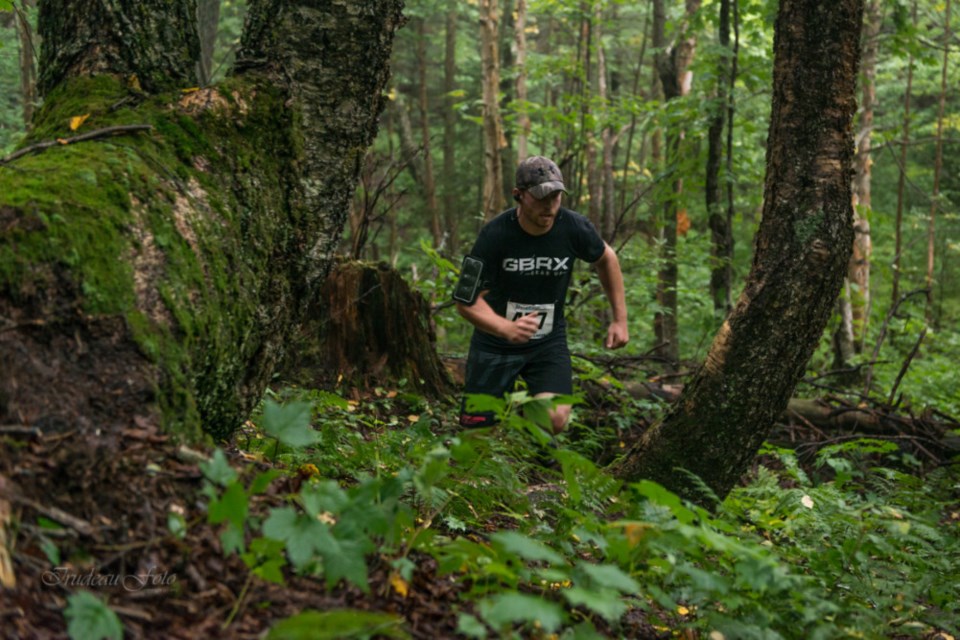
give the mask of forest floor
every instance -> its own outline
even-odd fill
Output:
[[[305,610],[323,611],[345,609],[385,612],[402,617],[412,638],[433,639],[456,637],[457,614],[471,608],[458,597],[467,585],[450,576],[438,576],[436,560],[426,554],[412,553],[416,571],[403,596],[391,584],[386,559],[370,558],[368,594],[342,581],[331,590],[321,581],[290,575],[284,586],[255,578],[237,554],[224,555],[219,536],[222,526],[207,524],[207,499],[202,493],[203,475],[191,451],[150,429],[134,428],[123,431],[115,444],[98,444],[98,437],[77,431],[46,435],[31,431],[0,437],[0,524],[7,524],[12,550],[12,586],[0,587],[0,638],[67,638],[67,597],[83,588],[106,600],[122,622],[127,638],[262,638],[274,623]],[[282,496],[294,494],[304,478],[291,474],[278,479],[250,505],[252,514],[282,502]],[[639,610],[624,616],[619,630],[634,639],[670,637],[668,633],[654,629]],[[226,449],[233,466],[269,467],[234,447]],[[172,534],[167,515],[179,512],[188,525],[182,538]]]
[[[458,614],[471,611],[472,602],[461,597],[470,585],[453,576],[440,574],[435,558],[414,550],[412,578],[401,591],[393,582],[388,558],[369,556],[369,592],[342,581],[329,590],[322,581],[286,573],[285,585],[256,578],[237,554],[224,555],[221,540],[222,524],[208,524],[209,501],[203,490],[202,456],[147,427],[131,427],[110,441],[79,431],[49,434],[28,430],[0,434],[0,526],[0,577],[6,581],[0,592],[0,636],[7,638],[67,638],[66,610],[69,595],[85,589],[106,601],[122,622],[126,638],[264,637],[276,622],[306,610],[326,611],[344,609],[391,613],[403,619],[406,632],[414,638],[433,639],[457,637]],[[250,497],[250,517],[261,516],[296,493],[305,476],[292,471],[275,479],[263,493]],[[678,637],[661,625],[653,625],[644,611],[630,608],[619,622],[615,636],[639,639]],[[271,464],[234,446],[224,448],[232,467],[266,471]],[[817,437],[818,430],[793,428],[787,435],[796,447],[803,436]],[[179,534],[171,526],[170,514],[178,514],[187,525]],[[490,522],[490,532],[503,527],[504,522]],[[552,637],[536,630],[529,637]],[[3,558],[5,546],[12,551],[11,557]]]
[[[225,557],[221,549],[218,525],[207,525],[205,499],[201,494],[203,476],[195,461],[184,462],[181,449],[165,437],[143,429],[125,431],[116,447],[90,447],[88,434],[75,433],[7,439],[0,457],[0,481],[18,494],[12,505],[14,520],[20,524],[12,559],[16,586],[0,590],[0,635],[7,638],[67,638],[64,614],[68,595],[83,587],[106,599],[122,621],[128,637],[198,638],[203,637],[260,638],[275,622],[306,609],[326,610],[344,608],[392,612],[404,617],[416,638],[452,638],[456,622],[451,605],[457,601],[457,584],[436,576],[436,563],[428,557],[421,558],[407,598],[389,587],[386,568],[372,564],[369,595],[345,584],[329,592],[321,581],[291,577],[284,586],[250,577],[250,571],[236,554]],[[289,492],[297,476],[279,479],[259,501],[266,504]],[[171,534],[167,516],[173,510],[183,515],[189,526],[183,539]],[[58,548],[59,562],[52,563],[43,539],[52,540]],[[249,464],[235,449],[232,464]]]

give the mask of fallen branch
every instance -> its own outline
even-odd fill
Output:
[[[52,147],[67,145],[79,142],[108,137],[134,132],[152,130],[154,126],[145,124],[136,124],[132,125],[119,125],[102,128],[71,137],[40,142],[20,149],[0,159],[0,166],[32,153],[38,153]]]
[[[31,499],[15,495],[10,497],[13,502],[25,506],[50,519],[70,527],[81,534],[90,537],[96,537],[98,529],[90,523],[80,518],[74,516],[56,507],[44,505]]]
[[[957,419],[936,411],[931,411],[921,417],[897,415],[888,407],[872,408],[869,403],[870,399],[862,398],[860,404],[854,405],[836,396],[821,399],[791,398],[779,421],[781,425],[801,424],[801,428],[813,433],[817,440],[829,440],[838,434],[842,437],[883,437],[918,442],[937,443],[940,453],[949,455],[960,452],[960,438],[946,433],[960,426]],[[671,403],[678,399],[683,389],[683,385],[663,385],[648,381],[638,382],[631,381],[623,383],[623,391],[633,398],[642,399],[659,399]],[[612,384],[603,382],[585,384],[590,402],[598,405],[611,400]],[[930,453],[931,458],[943,463],[944,455],[937,457]],[[943,420],[934,420],[935,416]]]

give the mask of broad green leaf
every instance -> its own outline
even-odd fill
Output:
[[[501,629],[516,623],[537,623],[548,633],[556,631],[563,624],[564,614],[562,607],[554,602],[518,592],[505,592],[493,596],[479,602],[477,608],[484,620],[497,629]]]
[[[337,640],[362,639],[376,637],[386,637],[404,640],[410,637],[404,629],[404,619],[398,616],[386,613],[348,609],[321,611],[308,610],[286,619],[273,626],[267,635],[267,640]]]
[[[632,484],[631,487],[641,495],[645,496],[652,502],[666,508],[683,524],[690,524],[696,518],[696,514],[691,510],[683,505],[681,498],[655,482],[647,480],[641,480],[640,482]]]
[[[447,448],[438,445],[426,455],[424,462],[414,477],[414,485],[421,494],[428,494],[441,479],[449,473],[450,469],[449,464],[450,452]]]
[[[228,486],[221,496],[210,503],[208,510],[208,523],[217,524],[227,521],[231,522],[235,527],[242,529],[248,513],[248,497],[242,485],[238,481]]]
[[[285,584],[282,568],[287,563],[283,556],[284,542],[269,538],[261,537],[253,540],[247,552],[240,556],[248,568],[257,576],[277,584]]]
[[[299,514],[291,507],[282,507],[271,510],[270,515],[264,523],[262,531],[265,536],[285,542],[288,556],[295,568],[300,570],[307,566],[314,558],[318,542],[321,537],[330,535],[328,526],[314,517]]]
[[[80,591],[68,597],[68,605],[64,613],[68,623],[67,633],[74,640],[101,640],[106,638],[119,640],[123,638],[123,627],[118,617],[103,601],[87,591]]]
[[[301,503],[308,515],[315,517],[325,513],[337,515],[350,503],[350,499],[346,492],[333,480],[326,480],[321,482],[307,485],[301,490],[300,497]]]
[[[609,622],[615,622],[625,613],[628,607],[616,591],[609,589],[594,590],[575,586],[561,591],[563,595],[571,605],[584,607],[598,614]]]
[[[244,529],[241,525],[240,527],[228,522],[227,526],[223,530],[220,535],[221,544],[224,555],[229,555],[233,553],[242,553],[244,550],[245,537],[244,539]]]
[[[320,408],[334,408],[344,410],[348,410],[349,404],[347,400],[336,394],[325,391],[315,391],[311,397],[315,399]]]
[[[328,530],[316,540],[317,548],[323,559],[323,568],[328,587],[333,587],[340,579],[344,579],[360,588],[365,593],[369,593],[366,558],[366,553],[372,551],[375,547],[367,538],[351,539],[338,539]]]
[[[285,560],[281,559],[272,559],[252,569],[252,573],[260,578],[273,583],[281,585],[285,585],[285,581],[282,568],[285,564]]]
[[[483,639],[488,636],[488,632],[487,628],[481,621],[471,614],[465,613],[461,613],[458,618],[457,628],[457,632],[470,638]]]
[[[468,394],[466,397],[466,409],[470,412],[479,412],[492,411],[498,413],[504,412],[505,406],[504,399],[482,394]]]
[[[523,415],[542,429],[551,429],[551,421],[549,413],[552,404],[549,399],[531,399],[523,404]]]
[[[613,589],[625,593],[636,593],[640,590],[640,586],[636,581],[617,566],[608,564],[597,565],[583,562],[578,565],[578,570],[587,576],[592,582],[598,586]]]
[[[212,482],[223,487],[226,487],[237,479],[237,472],[230,465],[222,449],[217,448],[209,461],[201,462],[199,467],[204,476]]]
[[[258,474],[251,483],[248,490],[249,495],[257,495],[265,492],[273,480],[282,474],[276,469],[269,469]]]
[[[305,447],[316,443],[321,435],[311,428],[311,419],[312,405],[307,402],[293,402],[281,405],[267,398],[264,404],[263,417],[263,429],[269,435],[278,439],[282,444],[293,447]]]
[[[558,553],[546,545],[516,531],[501,531],[491,535],[491,540],[509,553],[519,556],[525,560],[533,562],[544,561],[552,565],[560,565],[565,564],[564,558]]]

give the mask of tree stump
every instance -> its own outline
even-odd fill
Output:
[[[319,299],[313,304],[299,335],[299,347],[290,350],[285,373],[286,381],[309,386],[325,386],[335,382],[357,387],[394,386],[404,380],[419,392],[436,398],[451,392],[453,384],[436,351],[436,332],[432,321],[430,305],[420,293],[412,289],[398,272],[385,263],[373,264],[352,261],[336,264],[321,289]]]

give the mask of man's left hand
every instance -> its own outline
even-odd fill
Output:
[[[605,343],[605,347],[609,349],[618,349],[626,345],[629,341],[629,336],[626,322],[614,322],[609,325],[607,336]]]

